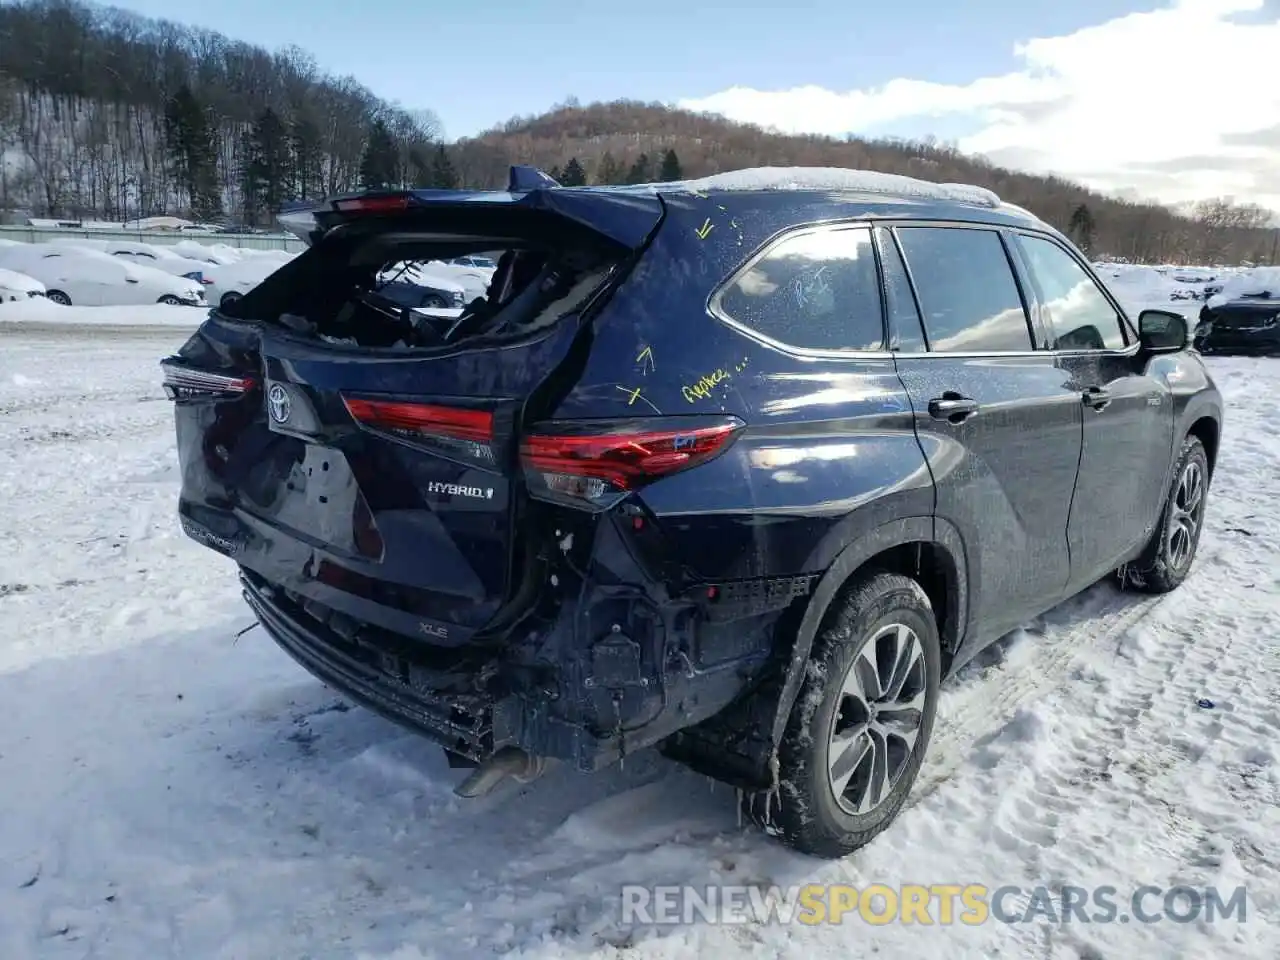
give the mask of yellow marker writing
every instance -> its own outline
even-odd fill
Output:
[[[642,365],[642,369],[645,374],[650,371],[657,369],[654,361],[651,347],[647,346],[636,356],[636,362]]]
[[[721,368],[699,378],[695,383],[682,386],[682,395],[689,403],[693,403],[700,399],[706,399],[710,397],[714,387],[725,380],[729,379],[730,375],[727,371]]]
[[[629,395],[628,405],[633,405],[640,396],[641,394],[641,388],[632,389],[619,385],[615,388]]]

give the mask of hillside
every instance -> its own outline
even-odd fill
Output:
[[[284,201],[358,189],[362,182],[432,182],[438,176],[440,126],[431,111],[410,111],[379,99],[353,78],[330,76],[305,52],[294,47],[274,52],[218,34],[75,0],[18,0],[0,3],[0,199],[0,209],[35,215],[119,220],[168,213],[265,223]]]
[[[1145,262],[1271,262],[1275,254],[1276,231],[1264,228],[1272,214],[1260,208],[1209,200],[1195,206],[1189,217],[1162,206],[1124,202],[1060,178],[1039,176],[1004,169],[941,144],[782,135],[718,117],[631,101],[564,106],[538,117],[516,119],[455,146],[455,163],[465,181],[496,187],[505,180],[507,164],[514,161],[563,170],[573,159],[591,182],[624,182],[639,163],[635,179],[659,179],[661,158],[674,150],[682,176],[693,177],[750,166],[840,166],[903,174],[933,181],[973,183],[994,190],[1004,199],[1028,208],[1071,235],[1096,255],[1112,255]]]

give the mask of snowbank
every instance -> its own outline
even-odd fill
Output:
[[[99,307],[87,306],[63,306],[42,298],[34,298],[24,301],[17,301],[0,304],[0,325],[24,323],[46,325],[153,327],[174,327],[194,330],[207,316],[208,308],[153,304]]]

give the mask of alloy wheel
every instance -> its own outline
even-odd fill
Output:
[[[837,803],[849,814],[863,816],[875,810],[889,795],[907,767],[920,732],[924,714],[927,685],[923,646],[915,632],[905,624],[895,623],[881,627],[859,651],[846,673],[829,735],[827,758],[829,783]]]
[[[1170,516],[1167,532],[1167,550],[1169,562],[1174,568],[1181,570],[1190,562],[1203,514],[1205,485],[1202,464],[1193,460],[1186,464],[1179,477],[1171,505]]]

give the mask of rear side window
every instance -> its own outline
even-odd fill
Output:
[[[886,228],[880,227],[876,231],[885,285],[887,310],[891,333],[893,350],[904,352],[920,352],[926,349],[921,318],[916,305],[905,266],[891,232]]]
[[[1019,240],[1035,283],[1038,287],[1050,321],[1053,337],[1053,350],[1124,349],[1125,341],[1118,313],[1085,270],[1063,249],[1051,241],[1038,237],[1022,235]]]
[[[1025,308],[1001,239],[996,231],[970,228],[902,227],[896,230],[916,288],[931,351],[938,352],[1012,352],[1032,350],[1032,340]]]
[[[878,350],[884,347],[884,331],[878,275],[869,227],[815,230],[785,238],[734,278],[719,294],[719,310],[736,323],[783,345],[814,350]]]

